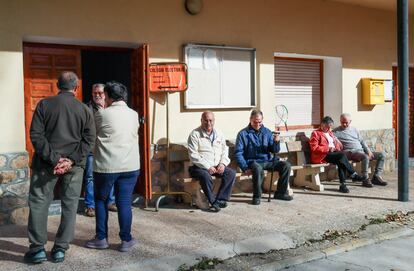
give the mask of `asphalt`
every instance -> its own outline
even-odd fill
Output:
[[[393,270],[408,271],[414,269],[414,259],[412,256],[412,252],[414,248],[414,230],[407,230],[400,236],[396,237],[391,240],[379,240],[372,244],[368,244],[362,247],[357,248],[351,251],[346,251],[318,259],[314,261],[293,266],[285,269],[291,271],[320,271],[343,270],[363,271],[367,270],[386,271]],[[253,269],[256,270],[267,270],[265,269]],[[267,269],[270,270],[277,270],[275,269]]]
[[[356,231],[371,218],[397,211],[408,212],[414,211],[414,201],[402,202],[397,201],[398,189],[397,172],[384,175],[390,185],[383,187],[365,188],[356,183],[349,183],[350,194],[341,194],[337,192],[338,182],[325,182],[325,192],[317,192],[294,188],[294,201],[286,202],[272,200],[269,204],[265,198],[260,206],[250,205],[250,194],[234,195],[228,207],[217,214],[192,208],[187,205],[165,206],[157,213],[153,209],[133,208],[134,219],[131,233],[138,240],[138,244],[131,252],[121,253],[116,250],[120,242],[118,235],[117,213],[111,213],[109,220],[109,238],[110,248],[106,250],[92,250],[84,247],[84,243],[94,236],[95,220],[78,214],[74,241],[66,254],[66,259],[63,263],[55,264],[49,261],[39,265],[28,265],[23,262],[23,256],[28,246],[26,226],[13,225],[0,227],[0,270],[153,270],[176,270],[184,265],[191,266],[199,262],[202,257],[225,259],[236,259],[242,255],[282,250],[294,249],[313,239],[320,239],[326,231],[334,229],[340,231]],[[53,238],[59,224],[60,216],[50,216],[48,230],[49,240],[45,249],[50,250],[53,245]],[[412,184],[414,177],[414,170],[410,170],[410,198],[414,196],[414,188]],[[296,263],[305,262],[310,253],[297,255]]]

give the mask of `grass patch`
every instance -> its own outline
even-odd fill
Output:
[[[178,271],[192,271],[205,270],[209,270],[214,269],[216,265],[222,263],[223,261],[217,258],[213,258],[211,259],[206,257],[202,257],[200,261],[195,265],[191,266],[190,267],[185,264],[181,265],[177,270]]]

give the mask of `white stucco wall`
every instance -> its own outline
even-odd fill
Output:
[[[365,106],[361,104],[361,91],[360,82],[361,78],[390,79],[392,79],[392,70],[374,70],[352,69],[343,69],[343,90],[342,94],[343,104],[343,111],[351,114],[352,118],[352,124],[360,129],[368,130],[373,129],[383,129],[392,128],[392,102],[384,102],[386,104],[370,106]]]
[[[21,52],[14,52],[0,51],[0,134],[0,152],[16,152],[25,150],[25,139],[24,116],[24,96],[22,91],[23,87],[23,57]]]

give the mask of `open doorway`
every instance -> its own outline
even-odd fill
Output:
[[[140,120],[139,139],[141,166],[141,174],[135,190],[146,199],[151,198],[151,170],[149,152],[149,114],[148,110],[149,96],[147,75],[148,69],[148,47],[145,43],[135,48],[103,47],[34,43],[25,43],[23,45],[24,86],[25,121],[26,139],[26,149],[31,160],[33,153],[33,147],[30,141],[30,126],[33,114],[37,104],[41,99],[57,94],[58,90],[56,86],[58,75],[63,71],[73,71],[78,75],[80,86],[75,96],[81,101],[88,102],[91,96],[91,88],[94,83],[105,83],[113,80],[123,83],[129,90],[128,105],[139,113]]]
[[[110,81],[116,81],[121,83],[127,87],[128,91],[128,105],[131,106],[131,50],[120,50],[114,51],[85,49],[81,51],[82,83],[82,90],[83,102],[89,102],[91,98],[92,85],[98,83],[104,84]]]

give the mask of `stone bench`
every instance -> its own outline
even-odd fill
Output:
[[[194,179],[190,177],[183,177],[176,180],[183,185],[183,190],[186,192],[191,194],[193,202],[198,208],[205,209],[209,208],[209,204],[202,190],[198,180]],[[229,166],[236,170],[236,180],[232,190],[232,194],[248,193],[252,193],[252,181],[250,176],[243,174],[233,163]],[[272,175],[271,172],[265,170],[264,173],[263,189],[263,193],[269,193],[269,189]],[[216,194],[220,186],[221,181],[219,177],[212,176],[213,182],[213,190]],[[278,172],[275,171],[273,174],[273,180],[272,189],[271,193],[275,192],[277,186],[277,182],[279,177]],[[288,154],[288,150],[285,143],[281,143],[281,149],[277,156],[283,156]],[[184,161],[184,172],[188,173],[188,169],[190,166],[190,162],[187,160]],[[294,171],[302,167],[292,166],[290,175],[294,177]],[[289,184],[288,189],[289,196],[293,194],[293,190],[291,189]]]
[[[334,174],[328,175],[326,180],[332,180],[338,178],[336,165],[328,163],[316,164],[311,164],[307,155],[305,155],[306,150],[303,142],[296,141],[287,143],[288,148],[289,152],[296,154],[296,162],[298,166],[296,174],[294,178],[293,185],[296,187],[305,187],[317,191],[324,191],[324,187],[321,183],[321,179],[320,175],[325,172],[329,170],[334,170]],[[348,161],[351,163],[357,172],[360,172],[361,162],[352,161]],[[375,167],[375,161],[370,161],[370,167],[369,172],[374,172],[373,168]],[[306,141],[305,144],[309,144]]]

